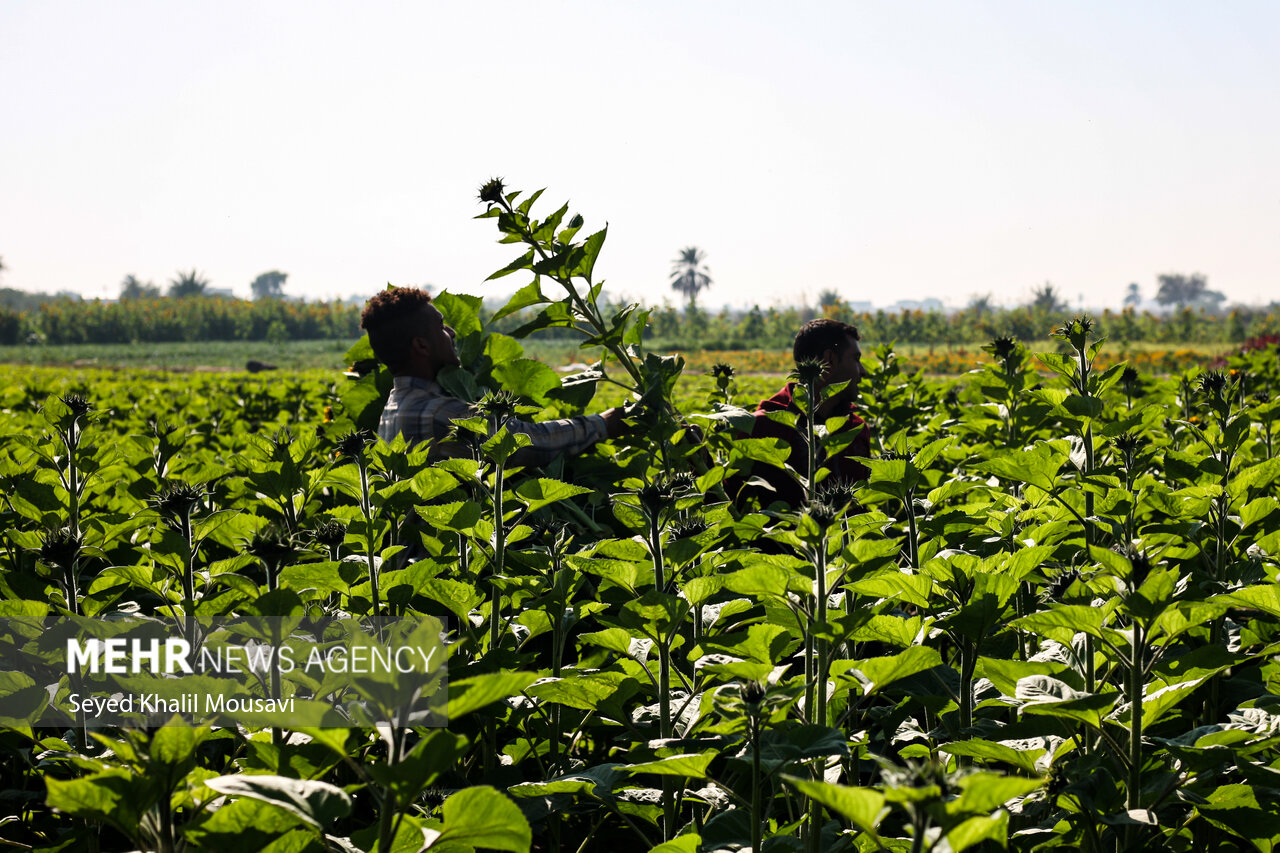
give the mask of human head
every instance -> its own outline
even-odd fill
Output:
[[[861,364],[860,335],[856,327],[850,324],[827,318],[821,318],[807,321],[797,333],[793,346],[793,357],[797,363],[807,360],[824,361],[828,365],[822,376],[823,386],[848,381],[852,388],[865,373]]]
[[[361,326],[368,333],[370,344],[377,358],[395,375],[413,375],[433,379],[441,367],[459,364],[454,341],[454,332],[446,323],[426,291],[411,286],[382,290],[368,301],[361,314]]]

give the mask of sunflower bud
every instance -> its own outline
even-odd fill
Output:
[[[820,381],[828,366],[823,361],[816,359],[804,359],[797,363],[792,375],[797,381],[806,386],[815,385]]]
[[[1227,376],[1220,371],[1207,371],[1198,378],[1198,389],[1203,395],[1217,398],[1221,397],[1227,386],[1228,382]]]
[[[340,455],[349,459],[359,459],[368,445],[372,444],[375,440],[373,434],[366,430],[359,430],[348,433],[338,440],[337,450]]]
[[[336,548],[342,544],[345,539],[347,530],[346,525],[335,519],[330,519],[320,524],[312,533],[312,537],[316,543],[323,546],[332,552]]]
[[[693,516],[679,520],[673,524],[671,530],[673,536],[679,539],[688,539],[696,537],[710,529],[706,520],[699,516]]]
[[[1060,601],[1072,584],[1080,578],[1080,572],[1075,569],[1065,569],[1057,575],[1045,589],[1041,599],[1047,603],[1052,603]]]
[[[77,419],[85,416],[93,409],[92,405],[84,396],[76,394],[69,394],[59,398],[67,408],[72,416]]]
[[[488,204],[495,204],[499,203],[503,200],[504,190],[503,179],[495,177],[486,182],[480,189],[478,194],[479,200]]]
[[[504,423],[515,415],[518,402],[517,397],[509,391],[501,390],[488,392],[472,406],[474,412],[499,424]]]
[[[80,555],[83,545],[83,538],[68,528],[61,528],[48,531],[44,537],[39,551],[41,559],[46,563],[67,569],[73,565]]]
[[[765,699],[767,692],[766,686],[758,681],[750,681],[743,684],[740,689],[740,694],[743,702],[749,709],[753,710],[758,709]]]
[[[162,515],[169,524],[176,529],[181,529],[189,520],[194,511],[206,495],[205,488],[186,482],[175,482],[156,494],[151,501],[153,508]]]
[[[1130,548],[1127,556],[1132,567],[1132,571],[1129,581],[1132,588],[1140,587],[1150,575],[1152,564],[1150,558],[1142,549]]]
[[[1083,351],[1087,345],[1087,339],[1093,329],[1093,321],[1086,316],[1079,316],[1069,320],[1064,320],[1062,325],[1051,333],[1051,336],[1068,341],[1070,345],[1078,351]]]
[[[984,351],[994,356],[1005,364],[1007,370],[1014,356],[1018,353],[1020,346],[1017,340],[1011,336],[998,336],[982,347]]]
[[[294,537],[286,531],[270,526],[257,532],[247,546],[247,552],[259,559],[273,571],[292,561],[301,551]]]

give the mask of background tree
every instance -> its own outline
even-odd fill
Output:
[[[263,299],[279,299],[283,297],[283,287],[289,274],[273,270],[274,271],[265,272],[256,277],[251,285],[254,300]]]
[[[1123,301],[1124,305],[1136,308],[1141,304],[1141,295],[1139,286],[1136,282],[1128,284],[1126,295]]]
[[[704,265],[705,253],[696,247],[691,246],[682,250],[673,263],[671,275],[671,287],[685,296],[691,309],[696,306],[696,296],[713,283],[708,270]]]
[[[160,293],[159,287],[150,282],[143,282],[130,273],[121,281],[119,296],[121,300],[158,297]]]
[[[1180,310],[1189,306],[1201,306],[1214,309],[1225,299],[1225,295],[1217,291],[1209,290],[1207,286],[1207,277],[1200,272],[1189,275],[1168,273],[1157,276],[1158,289],[1155,299],[1161,305],[1173,305]]]
[[[194,269],[189,273],[180,273],[169,282],[168,295],[175,298],[184,298],[203,295],[209,286],[208,280],[203,278],[198,271]]]
[[[992,299],[991,294],[976,295],[972,296],[965,309],[975,318],[982,318],[987,316],[993,312]]]
[[[1033,310],[1045,313],[1062,313],[1068,310],[1067,302],[1052,284],[1046,281],[1042,287],[1033,289],[1030,306]]]

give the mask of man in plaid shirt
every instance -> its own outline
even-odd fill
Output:
[[[409,442],[432,441],[431,457],[467,456],[466,446],[451,438],[454,421],[474,416],[469,403],[448,394],[435,379],[443,367],[460,365],[453,329],[448,326],[426,292],[416,288],[397,288],[381,291],[368,301],[362,313],[361,325],[367,332],[376,357],[394,374],[394,384],[379,422],[378,435],[387,441],[402,433]],[[516,452],[512,464],[542,466],[561,454],[577,455],[599,441],[618,435],[623,428],[622,411],[616,407],[599,414],[545,422],[532,422],[513,419],[507,422],[509,432],[528,434],[533,444]]]

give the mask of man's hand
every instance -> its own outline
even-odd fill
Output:
[[[605,422],[607,431],[607,437],[611,439],[619,436],[625,431],[626,425],[624,421],[625,413],[622,407],[615,407],[603,411],[601,415]]]

